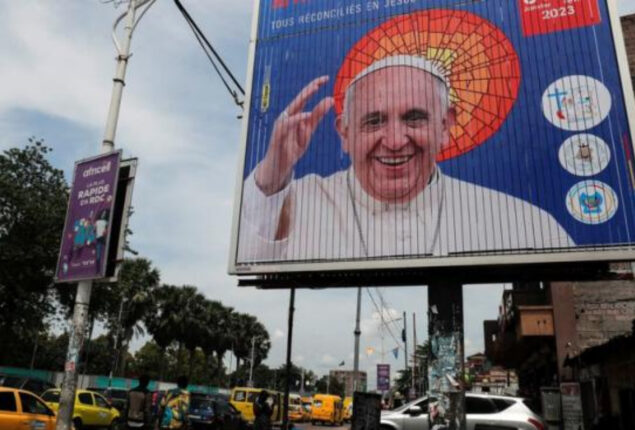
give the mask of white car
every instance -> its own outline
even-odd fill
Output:
[[[522,398],[471,393],[467,392],[465,396],[466,416],[466,430],[546,430],[545,422],[527,406]],[[381,430],[429,430],[428,409],[428,397],[422,397],[393,410],[381,412]]]

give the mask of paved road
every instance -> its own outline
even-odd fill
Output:
[[[336,427],[319,425],[315,425],[315,426],[310,423],[297,423],[293,426],[301,430],[350,430],[350,424],[345,424],[341,426]]]

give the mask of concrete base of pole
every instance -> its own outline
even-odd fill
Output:
[[[57,416],[56,430],[70,430],[72,427],[72,420],[77,382],[78,375],[77,370],[80,352],[83,344],[87,326],[88,318],[88,312],[92,287],[92,281],[79,281],[77,289],[77,293],[74,306],[73,318],[68,347],[64,371],[64,377],[60,396],[59,409]]]
[[[428,312],[430,347],[430,356],[428,362],[429,398],[436,398],[429,405],[429,429],[436,425],[442,425],[449,430],[465,430],[466,426],[465,405],[465,390],[463,381],[464,369],[464,338],[462,284],[433,284],[428,287]]]

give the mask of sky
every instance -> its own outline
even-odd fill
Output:
[[[266,363],[277,367],[285,361],[289,292],[237,287],[237,280],[226,273],[241,125],[238,111],[171,0],[157,0],[135,31],[115,144],[128,157],[140,158],[133,200],[135,213],[130,222],[132,247],[160,269],[162,282],[177,285],[195,285],[209,298],[258,317],[269,331],[273,345]],[[125,7],[98,0],[0,0],[0,83],[0,150],[24,146],[30,136],[42,138],[53,150],[50,160],[70,178],[74,161],[98,154],[103,136],[115,65],[115,52],[111,39],[111,25]],[[294,363],[322,375],[330,369],[352,369],[356,292],[354,288],[297,290],[292,356]],[[371,289],[362,295],[360,369],[368,372],[369,388],[374,388],[376,363],[390,363],[393,373],[404,366],[403,349],[396,359],[391,351],[398,346],[403,312],[407,314],[409,348],[412,352],[412,320],[415,313],[417,338],[420,344],[426,337],[427,288],[417,287]],[[241,83],[245,82],[252,0],[181,0]],[[503,289],[501,285],[464,286],[465,354],[483,351],[483,319],[496,319]],[[635,13],[635,0],[619,1],[621,14]],[[381,296],[384,301],[383,312],[391,330],[380,330]],[[139,345],[146,339],[139,339],[134,344]]]

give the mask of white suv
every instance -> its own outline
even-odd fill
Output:
[[[488,429],[505,430],[545,430],[546,427],[541,417],[534,413],[524,402],[523,398],[471,393],[467,392],[465,397],[466,411],[466,430],[484,430]],[[428,409],[428,397],[422,397],[394,410],[388,411],[382,411],[381,420],[381,430],[429,430]]]

